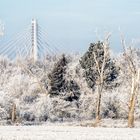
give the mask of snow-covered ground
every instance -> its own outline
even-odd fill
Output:
[[[83,127],[63,126],[1,126],[0,129],[0,140],[139,140],[140,138],[140,128],[128,129],[130,128],[99,128],[87,127]]]

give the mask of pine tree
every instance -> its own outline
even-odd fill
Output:
[[[73,80],[68,80],[65,78],[67,63],[68,65],[68,61],[65,56],[64,54],[62,57],[55,66],[53,70],[48,76],[50,80],[50,88],[49,93],[51,97],[56,96],[61,94],[61,98],[62,98],[67,101],[71,101],[70,102],[74,100],[78,100],[80,96],[80,89],[77,83]]]
[[[73,80],[67,81],[67,85],[66,83],[67,89],[67,94],[65,98],[66,101],[69,101],[78,100],[80,96],[80,88],[77,83]]]
[[[64,92],[65,88],[65,80],[64,76],[67,64],[68,63],[66,58],[65,55],[62,55],[62,57],[54,67],[53,70],[48,76],[50,80],[50,89],[49,93],[51,96],[58,95],[59,95],[60,92]]]
[[[80,62],[81,65],[84,70],[84,77],[85,77],[89,87],[93,89],[94,92],[95,88],[95,87],[99,78],[100,74],[98,70],[98,68],[101,70],[104,58],[104,49],[103,42],[100,42],[100,41],[96,43],[91,43],[89,48],[88,50],[81,59]],[[116,86],[117,83],[113,83],[113,81],[117,78],[118,74],[118,69],[115,65],[115,63],[111,58],[109,54],[106,57],[105,61],[104,72],[104,81],[103,85],[105,89],[109,88],[113,88],[111,87]],[[97,65],[96,61],[97,59],[97,63],[98,61],[99,66],[97,69]],[[96,59],[95,61],[95,57],[96,57]]]

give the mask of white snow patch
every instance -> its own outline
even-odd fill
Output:
[[[79,127],[61,126],[1,126],[0,129],[0,139],[3,140],[65,140],[63,139],[68,140],[139,140],[140,136],[140,129],[120,128],[101,128],[83,127]]]

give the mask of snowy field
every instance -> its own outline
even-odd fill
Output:
[[[64,126],[1,126],[0,129],[0,140],[139,140],[140,138],[140,128],[131,129],[127,128],[101,128],[83,127]]]

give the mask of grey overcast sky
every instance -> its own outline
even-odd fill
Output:
[[[8,41],[8,40],[12,35],[17,33],[25,29],[30,22],[32,18],[36,18],[41,26],[46,29],[49,38],[57,47],[59,49],[66,52],[81,52],[85,51],[88,47],[89,43],[96,41],[100,38],[102,38],[105,32],[112,32],[111,43],[111,47],[113,51],[120,51],[121,48],[120,43],[120,37],[118,27],[125,35],[127,40],[130,40],[134,38],[139,41],[140,37],[140,0],[0,0],[0,19],[4,22],[5,26],[5,32],[4,41]],[[96,32],[98,32],[98,38],[97,37]]]

